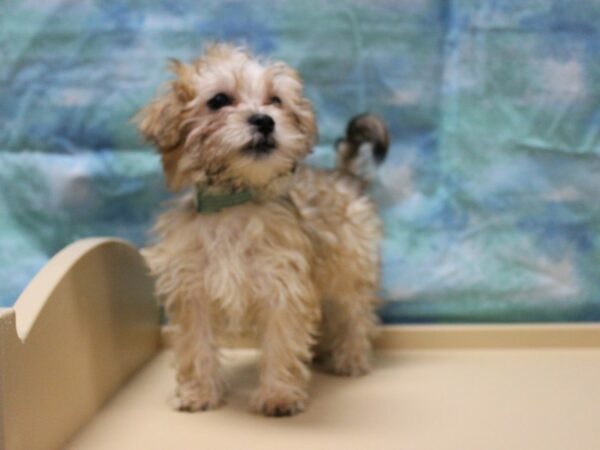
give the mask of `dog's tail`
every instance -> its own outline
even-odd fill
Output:
[[[344,173],[360,179],[366,186],[375,179],[378,166],[382,164],[386,157],[389,145],[389,134],[385,123],[377,116],[369,113],[365,113],[353,117],[348,123],[345,136],[337,140],[335,146],[337,154],[337,168]]]

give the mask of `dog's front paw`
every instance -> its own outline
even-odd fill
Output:
[[[200,383],[193,381],[180,384],[177,390],[177,398],[176,409],[179,411],[188,412],[205,411],[217,408],[223,404],[223,393],[221,389],[204,386]]]
[[[259,390],[254,395],[251,401],[251,408],[254,412],[268,416],[279,417],[292,416],[304,410],[306,406],[306,397],[285,393],[271,392],[267,394],[263,391]]]

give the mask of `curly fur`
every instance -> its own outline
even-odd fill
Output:
[[[334,373],[356,376],[370,371],[371,338],[375,330],[379,260],[380,223],[373,204],[361,191],[361,183],[342,172],[317,170],[301,165],[302,158],[312,149],[317,133],[314,112],[304,95],[299,75],[283,63],[260,62],[243,50],[226,45],[210,46],[203,56],[190,64],[175,62],[171,66],[177,77],[137,116],[140,132],[158,147],[169,187],[176,191],[197,185],[209,192],[221,193],[250,188],[255,200],[211,214],[198,214],[193,193],[186,193],[159,217],[154,230],[157,241],[143,252],[156,279],[156,291],[163,301],[169,318],[167,329],[176,355],[179,409],[193,411],[218,407],[224,400],[225,388],[219,364],[219,338],[224,335],[253,334],[262,349],[260,385],[251,402],[253,410],[269,415],[290,415],[305,409],[310,372],[308,364],[315,355],[324,360]],[[274,119],[276,148],[269,155],[256,155],[246,150],[258,138],[247,117],[254,113],[268,114]],[[213,112],[206,102],[220,91],[233,97],[232,104]],[[282,103],[269,102],[276,94]]]

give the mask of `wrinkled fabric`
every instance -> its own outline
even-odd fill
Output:
[[[268,0],[242,1],[28,1],[4,0],[0,10],[0,305],[11,305],[25,285],[52,255],[77,238],[99,235],[119,236],[143,246],[152,220],[168,198],[156,154],[139,139],[129,119],[169,75],[165,70],[167,58],[190,59],[198,54],[204,42],[215,40],[244,42],[255,52],[286,61],[300,71],[318,114],[321,140],[310,163],[330,167],[333,160],[332,144],[352,115],[369,109],[381,115],[390,126],[393,146],[373,191],[385,224],[381,315],[385,322],[449,322],[588,321],[600,318],[600,2],[553,0],[390,1],[383,0],[321,1]]]

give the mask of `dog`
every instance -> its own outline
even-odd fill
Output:
[[[358,377],[371,369],[371,342],[377,327],[376,305],[379,279],[381,224],[375,207],[364,191],[367,184],[353,162],[365,150],[379,163],[388,147],[387,131],[381,121],[372,115],[359,116],[350,125],[346,136],[338,144],[338,170],[317,170],[302,164],[304,157],[311,152],[317,137],[317,127],[312,105],[303,93],[303,84],[298,74],[285,63],[257,59],[248,50],[226,44],[213,44],[197,59],[188,64],[173,60],[170,67],[175,76],[135,118],[140,134],[158,148],[168,188],[186,192],[159,216],[153,230],[155,241],[142,252],[155,279],[156,294],[163,301],[168,320],[165,330],[175,352],[178,409],[186,412],[213,409],[224,403],[225,385],[219,361],[219,346],[223,336],[252,335],[261,349],[260,385],[251,398],[251,410],[270,416],[289,416],[306,409],[311,360],[318,359],[335,374]]]

